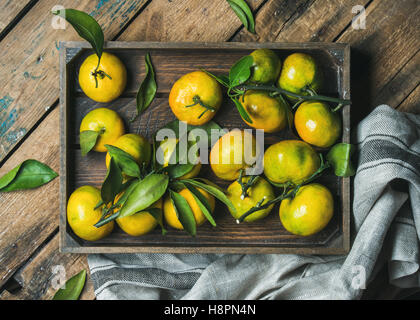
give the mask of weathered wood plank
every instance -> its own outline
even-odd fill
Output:
[[[8,0],[4,1],[0,1],[0,34],[3,32],[16,17],[25,7],[27,5],[33,1],[34,0],[21,0],[19,1]]]
[[[414,57],[413,57],[395,74],[393,78],[382,87],[374,99],[372,103],[373,107],[380,104],[387,104],[394,108],[396,108],[420,83],[420,51],[417,51]],[[420,100],[416,102],[420,103]]]
[[[45,112],[46,108],[52,105],[57,99],[59,94],[58,81],[58,40],[76,40],[80,39],[76,32],[69,26],[64,30],[53,28],[51,24],[53,17],[50,11],[58,2],[54,0],[44,0],[38,2],[0,43],[0,50],[2,57],[0,64],[0,106],[1,110],[0,119],[0,160],[4,158],[9,151],[33,126]],[[147,0],[101,1],[66,0],[59,3],[65,7],[70,7],[82,10],[89,13],[96,18],[103,28],[107,40],[113,38],[138,10],[145,4]]]
[[[320,41],[333,41],[352,19],[354,15],[351,10],[354,5],[363,5],[367,3],[367,0],[362,1],[356,0],[329,0],[325,1],[303,0],[294,1],[290,0],[284,1],[269,1],[260,9],[256,16],[256,34],[254,35],[243,30],[234,37],[233,41],[251,41],[270,42],[268,41],[285,42]]]
[[[207,41],[211,42],[224,41],[228,40],[241,25],[241,23],[226,1],[212,1],[178,0],[173,1],[161,0],[155,0],[145,8],[145,10],[130,25],[121,36],[118,40],[127,41]],[[264,0],[250,0],[247,2],[254,11]]]
[[[58,195],[59,185],[59,179],[57,178],[48,184],[33,190],[19,191],[0,194],[0,288],[20,265],[28,259],[31,255],[49,236],[58,227],[59,201]],[[0,177],[26,159],[36,159],[48,165],[57,172],[59,171],[59,114],[58,109],[52,111],[31,135],[0,169]]]
[[[348,43],[352,45],[352,93],[353,106],[357,106],[357,112],[353,113],[352,122],[356,123],[368,114],[379,102],[386,101],[396,107],[404,98],[404,91],[400,87],[398,95],[390,96],[388,90],[382,88],[389,88],[393,86],[395,77],[404,79],[404,88],[415,88],[418,82],[418,77],[412,75],[412,66],[409,62],[415,55],[420,45],[420,22],[418,18],[420,11],[417,0],[404,0],[400,1],[384,0],[382,1],[374,1],[366,8],[366,29],[358,29],[349,28],[339,37],[338,42]]]
[[[53,285],[53,281],[59,277],[58,268],[62,269],[65,273],[65,279],[68,279],[79,272],[84,269],[88,272],[84,289],[79,300],[91,300],[95,299],[93,285],[89,278],[89,269],[85,255],[69,254],[60,253],[58,249],[59,245],[59,238],[58,233],[46,246],[14,275],[15,280],[22,286],[22,289],[8,297],[8,299],[29,300],[50,300],[54,295],[57,290]]]
[[[412,113],[416,114],[420,114],[420,85],[418,85],[402,103],[398,106],[398,110]]]

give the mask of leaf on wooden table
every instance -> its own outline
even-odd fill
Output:
[[[83,131],[80,133],[80,137],[79,139],[82,156],[85,156],[95,145],[100,134],[100,131],[86,130],[87,131]]]
[[[130,121],[132,121],[147,109],[153,100],[156,94],[157,88],[157,84],[155,78],[155,74],[149,53],[147,53],[145,57],[145,77],[140,86],[136,97],[137,115]]]
[[[68,280],[66,282],[63,288],[61,288],[57,291],[52,299],[53,300],[78,300],[83,289],[85,284],[86,278],[86,270],[83,270]]]
[[[69,22],[80,36],[91,44],[92,48],[100,59],[103,51],[104,41],[104,35],[102,29],[95,19],[86,13],[78,10],[72,9],[64,9],[62,10],[53,11],[53,14],[60,16]]]
[[[11,191],[31,189],[44,185],[58,176],[58,174],[54,171],[47,165],[33,159],[29,159],[24,161],[13,169],[0,178],[0,192],[7,192]]]
[[[232,4],[236,5],[243,13],[246,17],[247,23],[247,25],[244,24],[247,30],[251,32],[251,33],[255,33],[255,22],[253,14],[250,8],[247,3],[243,0],[228,0],[228,1],[232,8],[235,12],[235,14],[238,9],[237,7],[236,10],[232,7]],[[242,23],[242,19],[240,17],[240,19]],[[237,13],[238,17],[240,16]]]

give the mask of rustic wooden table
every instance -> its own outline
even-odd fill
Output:
[[[247,32],[224,0],[205,1],[201,0],[127,0],[123,1],[101,0],[23,0],[19,1],[0,1],[0,176],[28,158],[38,159],[59,172],[59,119],[58,108],[59,84],[58,57],[59,49],[58,42],[62,40],[81,40],[70,26],[65,30],[55,28],[50,11],[56,4],[89,12],[102,26],[107,40],[137,41],[203,41],[216,42],[231,41],[288,42],[319,41],[350,43],[351,47],[352,127],[377,105],[385,103],[399,110],[420,113],[420,55],[419,51],[420,27],[419,19],[420,7],[417,0],[327,0],[323,1],[315,0],[247,0],[256,16],[256,36]],[[59,186],[56,180],[36,190],[0,194],[0,299],[50,299],[55,291],[51,285],[54,266],[60,265],[65,268],[67,278],[87,267],[86,256],[58,253]],[[351,11],[357,4],[365,7],[365,28],[354,28],[351,23],[356,14]],[[82,299],[95,299],[92,285],[88,280]]]

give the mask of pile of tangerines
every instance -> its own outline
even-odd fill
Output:
[[[257,144],[253,135],[247,131],[236,129],[226,133],[210,148],[209,165],[216,176],[231,183],[226,190],[222,190],[231,204],[228,208],[235,220],[251,223],[267,216],[272,210],[275,203],[280,202],[279,215],[281,223],[289,232],[302,236],[308,236],[318,232],[325,227],[333,216],[334,208],[333,195],[324,185],[311,182],[325,165],[317,150],[327,150],[341,137],[341,119],[338,113],[324,101],[315,99],[317,91],[322,89],[322,70],[313,57],[305,53],[294,53],[286,57],[283,63],[274,51],[267,49],[258,49],[249,54],[252,58],[251,76],[246,81],[241,95],[236,97],[248,117],[242,117],[248,126],[271,134],[284,130],[295,130],[296,139],[281,141],[270,146],[265,151]],[[144,210],[124,217],[117,217],[100,226],[96,223],[116,210],[103,210],[101,190],[92,186],[82,186],[74,191],[68,200],[67,211],[68,223],[76,235],[86,240],[93,241],[103,238],[113,230],[115,220],[123,231],[132,236],[141,236],[153,230],[160,220],[150,213],[152,209],[160,209],[161,216],[168,226],[178,229],[185,229],[172,198],[167,194]],[[199,128],[209,123],[223,105],[223,84],[226,78],[219,78],[201,69],[184,75],[174,83],[169,96],[169,106],[176,117],[189,125]],[[107,152],[104,161],[109,169],[111,156],[107,146],[111,145],[128,154],[143,168],[156,161],[154,146],[142,135],[131,133],[125,133],[124,122],[116,112],[107,108],[98,108],[89,112],[80,123],[80,132],[91,131],[96,138],[88,149],[98,152]],[[79,84],[86,95],[97,102],[109,102],[121,95],[126,85],[126,68],[117,56],[103,52],[98,68],[98,57],[94,54],[85,59],[79,70]],[[202,188],[197,188],[202,196],[193,193],[181,184],[178,193],[185,199],[194,215],[197,227],[209,220],[206,210],[213,213],[215,206],[215,196]],[[163,152],[162,168],[169,167],[169,162],[180,139],[166,138],[157,145]],[[256,163],[246,163],[244,155],[250,151],[254,156],[263,155],[263,174],[246,176],[245,170],[253,167]],[[197,162],[187,173],[172,179],[182,181],[198,177],[204,163]],[[269,90],[270,85],[291,93],[281,95]],[[112,203],[118,203],[125,192],[120,192]],[[132,177],[125,172],[123,176],[124,182],[129,182]],[[202,199],[208,206],[205,211],[198,198]],[[249,138],[252,143],[244,144],[245,138]],[[279,197],[277,190],[283,190]]]

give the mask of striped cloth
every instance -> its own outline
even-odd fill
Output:
[[[378,271],[387,264],[389,283],[400,288],[420,288],[419,253],[420,225],[420,116],[399,112],[385,105],[380,105],[360,123],[355,133],[358,150],[358,167],[354,182],[352,249],[347,256],[270,255],[130,254],[89,255],[88,260],[97,299],[359,299]]]

